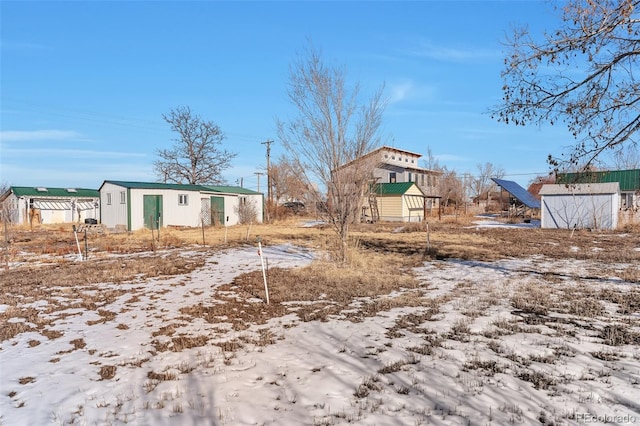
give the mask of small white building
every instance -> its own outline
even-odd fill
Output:
[[[620,199],[619,182],[607,183],[559,184],[544,184],[538,193],[541,197],[541,228],[584,229],[616,229],[618,222],[618,214]]]
[[[182,226],[197,227],[203,225],[233,225],[248,221],[262,222],[263,212],[263,194],[240,187],[226,186],[192,185],[137,182],[115,181],[106,180],[100,187],[101,215],[101,223],[110,228],[118,228],[134,231],[145,227],[152,229],[169,226]]]
[[[97,219],[99,215],[99,193],[96,189],[35,187],[11,186],[4,194],[0,194],[0,202],[2,206],[3,220],[17,224],[37,224],[78,223],[88,219]]]

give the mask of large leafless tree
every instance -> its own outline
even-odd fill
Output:
[[[475,197],[479,197],[489,192],[496,190],[496,185],[490,178],[496,178],[501,179],[505,173],[502,167],[496,166],[489,162],[477,164],[477,173],[470,182],[472,194]]]
[[[303,201],[301,202],[311,201],[309,195],[310,190],[304,181],[300,180],[301,170],[299,170],[300,164],[293,162],[289,157],[282,155],[275,163],[271,164],[271,171],[272,191],[277,204],[286,201]]]
[[[508,41],[504,72],[503,103],[494,109],[494,117],[503,122],[524,125],[530,123],[564,123],[576,139],[575,147],[558,157],[549,156],[549,163],[555,167],[571,164],[587,166],[605,151],[621,149],[628,144],[637,150],[637,133],[640,128],[640,85],[638,79],[640,52],[640,16],[638,12],[639,0],[568,0],[560,10],[562,20],[557,29],[538,38],[529,32],[527,28],[517,28]]]
[[[221,148],[224,136],[220,128],[212,122],[204,120],[198,115],[192,113],[189,107],[178,107],[163,115],[163,119],[171,126],[171,130],[179,134],[179,138],[174,139],[174,146],[170,149],[161,149],[157,151],[159,159],[154,162],[154,169],[158,179],[164,182],[187,184],[216,184],[223,183],[222,172],[231,166],[231,160],[237,155]]]
[[[313,195],[317,202],[325,202],[328,207],[324,211],[325,220],[332,225],[340,241],[339,261],[346,262],[349,226],[354,217],[358,217],[364,196],[368,189],[372,168],[371,161],[355,161],[378,146],[380,142],[379,131],[386,103],[382,98],[382,87],[366,101],[361,100],[359,85],[348,85],[344,68],[327,65],[318,50],[310,45],[290,67],[290,76],[288,86],[288,96],[297,113],[286,122],[278,121],[278,135],[294,162],[298,164],[299,178],[310,188],[315,188]]]

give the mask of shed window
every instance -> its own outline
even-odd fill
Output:
[[[120,194],[120,203],[122,204],[126,204],[126,193],[125,191],[121,191]]]
[[[107,193],[106,195],[107,201],[106,200],[107,204],[107,205],[111,205],[112,203],[112,195],[111,193]]]
[[[179,194],[178,197],[178,204],[180,205],[184,205],[184,206],[188,205],[188,194]]]

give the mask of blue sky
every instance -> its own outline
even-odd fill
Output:
[[[173,108],[186,105],[205,119],[217,123],[226,135],[225,146],[238,154],[224,176],[231,185],[243,178],[244,187],[256,189],[256,172],[265,169],[265,140],[273,138],[272,159],[276,159],[284,152],[276,137],[276,117],[286,121],[292,112],[286,93],[289,67],[310,39],[328,63],[345,66],[350,80],[360,82],[364,94],[371,93],[383,84],[389,101],[382,130],[386,144],[424,154],[429,147],[440,163],[461,173],[476,173],[478,163],[490,162],[505,169],[506,177],[524,185],[537,174],[548,172],[547,154],[558,155],[574,141],[564,127],[516,127],[493,121],[487,110],[501,99],[502,42],[515,24],[526,24],[539,33],[558,26],[558,18],[550,4],[540,1],[286,2],[151,2],[14,2],[0,2],[1,29],[0,180],[13,185],[99,188],[103,180],[155,181],[152,169],[156,149],[170,147],[175,136],[160,116]]]

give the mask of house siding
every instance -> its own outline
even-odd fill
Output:
[[[377,199],[379,212],[380,214],[380,219],[386,221],[397,221],[402,219],[403,213],[402,196],[396,196],[394,197],[378,197]]]

